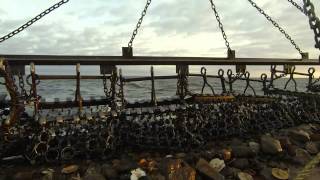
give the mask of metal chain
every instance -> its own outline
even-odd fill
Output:
[[[147,0],[144,10],[142,12],[140,19],[139,19],[135,29],[134,30],[131,38],[128,44],[128,47],[132,47],[133,43],[133,42],[135,38],[138,33],[138,29],[141,27],[143,20],[147,13],[148,8],[150,5],[152,1],[153,0]]]
[[[61,1],[55,4],[41,13],[37,15],[37,16],[32,19],[15,30],[4,36],[0,38],[0,43],[1,43],[7,40],[24,30],[39,20],[43,17],[50,13],[64,4],[70,1],[68,0],[61,0]]]
[[[107,78],[105,74],[103,74],[103,84],[104,92],[106,97],[110,97],[110,93],[107,85]]]
[[[210,0],[212,10],[214,11],[216,19],[219,25],[219,27],[221,31],[223,37],[225,41],[225,44],[229,51],[230,49],[231,51],[229,40],[228,42],[227,36],[224,30],[223,23],[222,25],[221,19],[216,8],[215,3],[214,5],[213,0]]]
[[[19,82],[19,86],[21,91],[21,95],[26,99],[28,98],[28,95],[26,90],[25,87],[24,79],[22,74],[20,72],[18,75]]]
[[[304,14],[307,15],[306,10],[305,12],[304,8],[299,5],[293,0],[288,0],[288,2],[289,2]]]
[[[265,16],[267,20],[271,22],[276,28],[278,28],[281,33],[285,35],[285,36],[291,43],[300,54],[302,53],[301,49],[300,48],[291,37],[289,34],[287,34],[285,30],[275,21],[267,14],[252,0],[248,0],[254,8],[256,8],[261,14]]]
[[[306,12],[309,18],[309,20],[310,28],[314,31],[316,44],[315,47],[319,49],[320,51],[320,21],[318,17],[316,16],[315,9],[313,3],[309,0],[303,0],[304,5],[304,9]]]

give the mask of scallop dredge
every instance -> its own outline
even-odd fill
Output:
[[[202,148],[207,142],[219,140],[237,136],[247,138],[263,133],[285,128],[296,126],[303,123],[320,123],[320,91],[319,78],[315,78],[316,69],[312,67],[306,72],[297,72],[295,67],[301,65],[320,66],[320,59],[310,59],[308,53],[304,53],[289,35],[267,14],[256,4],[251,0],[247,1],[263,15],[288,39],[301,55],[300,59],[236,58],[236,52],[232,50],[216,7],[211,0],[210,4],[218,22],[227,48],[228,57],[217,58],[189,57],[160,57],[134,56],[132,45],[152,0],[148,0],[127,47],[122,48],[122,56],[66,56],[34,55],[0,55],[0,73],[1,77],[0,85],[5,86],[7,93],[0,96],[0,120],[1,124],[0,139],[0,155],[1,159],[18,155],[22,155],[32,163],[66,161],[78,158],[87,158],[92,159],[109,158],[123,150],[180,151],[189,151]],[[58,99],[53,102],[47,102],[44,96],[38,93],[37,88],[42,81],[58,79],[67,80],[76,80],[75,97],[64,101]],[[123,77],[118,65],[176,65],[176,75],[170,76],[155,76],[152,66],[150,76],[134,78]],[[151,81],[151,101],[141,101],[131,102],[127,100],[125,93],[126,84],[139,81]],[[101,98],[83,99],[80,92],[81,79],[102,80],[105,96]],[[304,0],[304,7],[296,6],[309,20],[311,28],[315,33],[316,48],[320,49],[320,20],[316,17],[313,4],[308,0]],[[70,76],[56,75],[38,75],[35,67],[44,65],[75,65],[75,75]],[[155,80],[177,80],[177,89],[174,97],[166,99],[156,99]],[[8,40],[54,10],[67,3],[69,0],[63,0],[48,9],[13,32],[1,38],[0,42]],[[209,75],[205,67],[201,68],[201,72],[197,74],[189,73],[189,65],[236,65],[236,71],[220,69],[217,74]],[[271,66],[269,75],[263,73],[259,79],[250,77],[250,73],[246,69],[246,65],[258,65]],[[100,65],[100,75],[94,76],[81,76],[80,65]],[[197,93],[189,90],[189,77],[195,77],[200,78],[203,84]],[[304,76],[307,80],[306,92],[298,91],[296,80],[297,76]],[[244,83],[244,89],[233,89],[235,83]],[[281,79],[285,79],[286,83],[281,87],[274,84]],[[219,80],[220,86],[209,84],[212,79]],[[259,87],[263,90],[264,94],[258,95],[254,87]],[[30,73],[25,74],[25,66],[30,66]]]

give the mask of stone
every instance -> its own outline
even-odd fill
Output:
[[[118,178],[118,174],[116,170],[112,168],[112,166],[108,164],[104,164],[101,168],[101,172],[104,177],[108,179],[116,179]]]
[[[32,180],[33,178],[34,172],[20,172],[16,173],[13,177],[13,179],[18,180]]]
[[[244,158],[249,157],[253,157],[255,154],[249,146],[242,145],[240,146],[233,146],[232,149],[232,155],[235,157],[246,157]]]
[[[260,144],[256,142],[249,142],[249,146],[252,152],[255,152],[253,153],[258,154],[260,150]]]
[[[70,165],[65,167],[61,170],[62,175],[63,174],[70,174],[74,173],[78,171],[79,167],[78,165]]]
[[[298,142],[299,143],[305,143],[311,140],[309,133],[308,133],[303,130],[290,130],[288,134],[290,138],[294,141]]]
[[[139,168],[132,170],[131,173],[130,179],[133,180],[139,180],[141,178],[146,176],[146,172]]]
[[[209,163],[205,160],[201,158],[202,159],[199,159],[196,165],[196,169],[201,173],[209,178],[211,178],[213,180],[224,180],[225,178],[221,174],[211,167]]]
[[[177,153],[175,156],[176,158],[181,159],[185,158],[187,155],[184,153]]]
[[[252,176],[252,175],[249,174],[244,172],[239,172],[237,176],[239,180],[254,180]]]
[[[296,156],[294,157],[294,161],[300,164],[301,165],[306,165],[312,158],[309,153],[305,150],[301,148],[297,148],[299,149],[296,149]]]
[[[310,137],[311,141],[320,141],[320,134],[311,134]]]
[[[149,177],[150,180],[165,180],[165,177],[162,175],[158,173],[159,174],[151,174]]]
[[[123,159],[121,160],[114,160],[112,161],[113,165],[113,168],[119,172],[121,173],[125,172],[129,172],[133,169],[136,169],[138,166],[138,164],[131,160],[127,159]]]
[[[212,159],[209,164],[210,164],[210,166],[216,170],[218,172],[219,172],[224,168],[225,168],[226,165],[225,164],[224,160],[223,160],[216,158],[217,159]]]
[[[273,138],[273,137],[266,135],[265,135],[261,137],[261,149],[264,153],[274,155],[281,153],[283,150],[279,140]]]
[[[271,168],[263,168],[260,172],[260,176],[264,178],[262,179],[268,180],[272,180],[276,179],[272,176],[272,172]]]
[[[241,170],[233,167],[226,166],[220,173],[226,177],[236,177],[239,172],[241,172]]]
[[[184,166],[178,169],[174,172],[170,174],[169,175],[169,180],[196,180],[196,171],[188,165]]]
[[[319,150],[316,143],[312,142],[307,142],[306,145],[305,149],[312,155],[316,155],[319,151]]]
[[[54,170],[52,169],[49,169],[41,171],[42,176],[41,179],[42,180],[53,180],[54,174]]]
[[[275,177],[277,179],[281,180],[285,180],[289,179],[289,174],[288,170],[285,170],[276,168],[272,168],[272,173],[273,177]]]
[[[250,165],[249,160],[244,158],[239,158],[237,159],[236,159],[232,162],[230,166],[243,170],[248,168]]]
[[[104,176],[102,174],[98,173],[94,173],[92,174],[88,174],[86,175],[81,179],[86,180],[106,180]]]

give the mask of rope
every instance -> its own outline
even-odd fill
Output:
[[[320,153],[318,153],[317,156],[308,163],[307,164],[304,168],[300,171],[295,179],[296,180],[304,180],[308,177],[309,177],[312,171],[320,162]]]

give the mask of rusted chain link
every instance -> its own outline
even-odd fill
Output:
[[[144,10],[142,12],[140,19],[139,19],[135,29],[134,30],[131,38],[128,44],[128,47],[132,47],[133,43],[133,42],[135,38],[138,33],[138,29],[141,27],[143,20],[147,13],[148,8],[150,5],[152,1],[153,0],[147,0]]]
[[[274,26],[274,27],[278,28],[278,29],[291,43],[300,54],[302,53],[301,49],[300,48],[295,42],[289,34],[275,21],[267,14],[266,14],[264,10],[259,7],[253,0],[248,0],[254,8],[256,8],[261,14],[265,16],[267,20],[271,22]]]
[[[309,0],[303,0],[304,5],[304,9],[306,12],[309,18],[309,20],[310,28],[314,31],[316,44],[315,47],[319,49],[320,51],[320,21],[315,12],[315,9],[313,3]]]
[[[216,7],[213,1],[214,0],[209,0],[211,4],[211,7],[215,14],[216,19],[219,25],[219,27],[221,31],[223,37],[225,41],[225,44],[229,51],[230,50],[231,50],[229,41],[228,40],[227,36],[224,30],[223,23],[222,25],[221,19],[219,15]]]
[[[64,4],[70,1],[68,0],[61,0],[61,1],[55,4],[41,13],[37,15],[37,16],[32,19],[15,30],[4,36],[0,38],[0,43],[1,43],[7,40],[24,30],[39,20],[43,17],[50,13]]]
[[[302,7],[293,0],[288,0],[288,2],[289,2],[294,6],[300,11],[304,14],[307,15],[307,14],[303,7]]]

